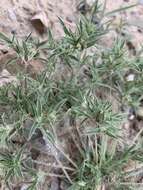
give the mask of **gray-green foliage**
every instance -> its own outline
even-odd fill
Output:
[[[20,60],[24,64],[28,65],[30,60],[38,59],[46,63],[45,70],[38,74],[33,78],[28,74],[26,69],[23,74],[16,75],[20,83],[16,85],[11,84],[0,87],[0,112],[1,116],[0,121],[0,166],[2,170],[1,176],[10,189],[12,184],[16,180],[23,180],[27,183],[26,176],[30,176],[31,180],[29,187],[30,190],[38,188],[38,184],[41,179],[38,175],[31,158],[25,159],[28,150],[28,143],[32,140],[38,128],[46,140],[50,141],[58,151],[61,151],[56,142],[58,134],[56,134],[56,127],[64,117],[66,115],[79,122],[79,126],[69,126],[69,128],[73,127],[71,131],[75,151],[78,156],[76,157],[69,152],[70,157],[64,154],[65,158],[73,165],[72,172],[68,172],[64,167],[64,163],[59,162],[58,158],[55,156],[56,161],[61,164],[61,170],[69,184],[69,190],[94,190],[106,186],[112,189],[130,189],[131,183],[126,177],[128,173],[124,171],[124,167],[127,165],[129,160],[134,160],[142,162],[142,147],[135,144],[120,151],[117,146],[123,141],[122,134],[120,126],[125,115],[119,109],[117,114],[112,111],[112,102],[104,99],[104,95],[109,94],[115,96],[121,106],[136,106],[141,98],[142,92],[142,60],[141,56],[130,58],[126,48],[124,39],[117,38],[112,47],[108,48],[100,46],[100,40],[106,33],[110,32],[110,24],[102,22],[103,17],[103,13],[96,4],[92,12],[92,16],[82,17],[77,25],[74,32],[67,28],[63,21],[59,19],[63,28],[65,35],[62,39],[55,40],[50,29],[48,33],[48,40],[45,42],[32,41],[29,35],[26,39],[18,41],[15,36],[11,39],[0,32],[0,39],[17,53],[15,59],[17,65]],[[67,68],[71,75],[64,76],[64,80],[57,80],[53,77],[55,72],[56,65],[61,63]],[[135,80],[131,81],[126,81],[126,76],[129,71],[135,75]],[[84,74],[85,81],[80,81],[80,69],[86,67]],[[93,21],[93,14],[97,14],[100,22],[95,24]],[[27,120],[33,121],[27,130],[24,126]],[[48,56],[41,59],[40,52],[47,51]],[[19,137],[23,140],[21,144],[16,145],[15,139]],[[94,51],[93,55],[88,54],[93,47]],[[126,179],[129,184],[128,186],[123,186]],[[75,133],[78,134],[78,139],[74,138]],[[90,121],[94,124],[90,127]],[[49,173],[42,173],[46,176]],[[29,133],[25,136],[25,131]]]

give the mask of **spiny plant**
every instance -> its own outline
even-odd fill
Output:
[[[12,60],[16,62],[19,58],[21,62],[26,64],[29,61],[35,59],[38,55],[39,51],[37,47],[36,49],[36,45],[33,40],[32,42],[30,38],[31,36],[31,32],[26,38],[26,39],[19,41],[15,36],[14,34],[12,38],[13,39],[8,38],[7,36],[2,33],[0,33],[0,35],[1,41],[5,42],[7,46],[11,48],[15,51],[16,55]]]
[[[73,107],[73,113],[79,118],[81,117],[82,119],[81,124],[83,125],[85,121],[89,119],[94,121],[94,125],[97,127],[92,129],[92,126],[87,132],[88,134],[100,133],[106,133],[110,136],[116,136],[116,129],[118,132],[118,128],[115,127],[120,123],[123,118],[123,115],[114,113],[112,111],[112,107],[110,103],[99,99],[97,97],[95,98],[91,96],[85,96],[82,105],[75,107]]]
[[[132,189],[139,186],[139,181],[131,178],[136,175],[135,169],[128,171],[125,169],[130,161],[142,164],[142,142],[137,141],[142,134],[142,130],[136,135],[131,145],[127,144],[123,136],[122,123],[126,116],[119,108],[118,113],[114,113],[112,109],[112,102],[104,98],[108,94],[115,97],[118,101],[121,107],[126,106],[138,107],[142,98],[142,56],[141,52],[135,58],[129,57],[126,46],[126,40],[118,37],[111,48],[108,48],[100,45],[100,40],[106,33],[110,32],[110,22],[104,22],[104,16],[111,15],[118,11],[126,10],[123,8],[109,13],[105,13],[105,5],[102,7],[97,0],[90,13],[82,17],[76,26],[75,31],[71,31],[59,17],[59,19],[65,34],[61,39],[55,40],[50,29],[48,32],[48,40],[43,42],[37,41],[33,41],[30,34],[26,39],[18,40],[14,35],[12,39],[0,32],[0,40],[16,52],[14,59],[9,61],[15,61],[17,65],[23,63],[25,67],[22,75],[20,70],[17,76],[18,81],[17,84],[6,84],[0,87],[0,165],[1,171],[0,176],[10,190],[19,181],[27,185],[27,189],[31,190],[40,189],[39,184],[48,176],[55,177],[66,182],[69,190],[122,189]],[[46,63],[45,70],[40,73],[36,73],[34,77],[29,74],[27,65],[30,61],[38,59]],[[53,163],[38,162],[32,155],[32,145],[40,155],[44,152],[45,158],[49,158],[48,147],[50,150],[50,155],[53,159]],[[55,76],[57,67],[60,63],[62,68],[68,68],[67,73],[62,73],[58,72],[58,75],[63,75],[59,81]],[[62,140],[67,138],[66,149],[68,149],[68,154],[59,141],[61,140],[59,131],[65,134]],[[47,171],[41,171],[39,165],[45,166]],[[130,74],[134,75],[134,80],[127,80]],[[44,58],[40,58],[43,51],[46,53]],[[141,165],[138,172],[140,175],[142,167]],[[69,122],[65,123],[62,122],[67,119]],[[99,19],[95,23],[95,17]],[[119,146],[124,145],[122,149]],[[56,170],[52,170],[55,166]]]
[[[141,149],[135,145],[129,147],[119,154],[117,153],[118,147],[117,149],[118,139],[113,138],[112,140],[109,136],[102,134],[101,136],[95,135],[92,136],[90,135],[87,136],[87,141],[85,145],[85,148],[82,154],[81,158],[84,157],[84,159],[80,159],[83,161],[79,161],[79,166],[73,176],[74,176],[74,181],[75,181],[71,187],[68,189],[71,190],[75,189],[82,190],[92,190],[105,188],[110,189],[131,189],[137,186],[137,183],[133,185],[131,180],[127,185],[126,185],[125,181],[131,178],[133,174],[136,171],[128,171],[125,169],[128,164],[129,160],[140,161],[142,162],[140,158],[142,153]],[[138,169],[141,171],[141,168]]]

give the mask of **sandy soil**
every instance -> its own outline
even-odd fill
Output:
[[[70,25],[74,20],[75,4],[74,0],[60,0],[62,1],[56,0],[1,0],[0,5],[0,32],[11,33],[15,33],[19,35],[19,36],[23,36],[28,34],[32,31],[33,34],[35,34],[35,31],[30,21],[32,17],[36,14],[40,12],[44,18],[46,27],[49,27],[53,29],[55,33],[55,35],[59,35],[62,33],[61,28],[58,21],[58,16],[60,17]]]
[[[35,29],[31,23],[31,19],[32,19],[34,15],[40,15],[46,28],[51,28],[54,32],[55,36],[60,36],[63,34],[61,26],[58,21],[58,17],[61,17],[66,24],[71,28],[74,27],[74,23],[75,23],[77,19],[76,17],[77,13],[76,6],[79,2],[79,0],[23,0],[1,0],[0,5],[0,31],[9,34],[14,33],[21,37],[28,35],[31,31],[33,36],[37,36],[38,34]],[[127,11],[129,12],[124,11],[120,14],[116,14],[115,25],[118,25],[121,18],[130,25],[126,30],[125,33],[127,33],[129,37],[133,38],[133,43],[138,47],[143,40],[143,36],[142,32],[143,28],[143,5],[141,5],[131,9]],[[107,12],[124,6],[128,6],[132,4],[137,3],[138,0],[107,0]],[[90,4],[96,0],[87,0],[87,1]],[[99,0],[102,2],[104,0]]]

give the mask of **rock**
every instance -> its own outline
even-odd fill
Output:
[[[129,115],[128,118],[131,122],[132,121],[135,119],[135,115],[131,114],[133,115]]]
[[[44,12],[40,12],[36,14],[31,18],[31,22],[34,27],[38,33],[42,35],[44,33],[45,33],[48,26],[46,14]]]
[[[129,74],[126,78],[127,81],[134,81],[135,77],[135,75],[133,74]]]

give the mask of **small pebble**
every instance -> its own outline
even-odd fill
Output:
[[[9,9],[8,11],[8,15],[11,20],[13,21],[17,21],[16,15],[14,10],[13,9]]]
[[[126,79],[128,81],[134,81],[135,77],[135,75],[133,74],[129,74]]]
[[[38,33],[42,35],[44,33],[47,31],[47,27],[48,25],[47,21],[47,17],[45,13],[46,12],[40,12],[36,14],[31,18],[31,23]]]
[[[131,121],[135,119],[135,115],[130,115],[128,119]]]

